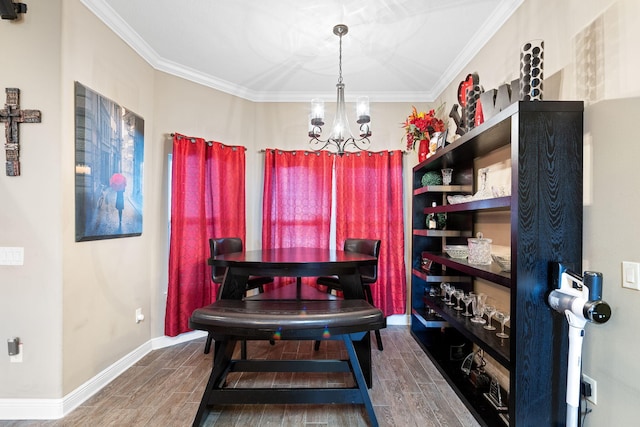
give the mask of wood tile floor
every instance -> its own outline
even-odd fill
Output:
[[[203,355],[204,338],[151,352],[98,393],[62,419],[43,421],[0,421],[0,427],[73,427],[77,426],[168,427],[191,426],[211,368],[211,355]],[[390,326],[381,331],[385,350],[380,353],[373,340],[372,349],[374,383],[370,394],[380,426],[471,427],[479,426],[412,337],[407,326]],[[369,425],[362,405],[230,405],[221,407],[212,407],[205,426],[288,426],[321,427],[326,426],[357,427]],[[313,352],[313,341],[281,341],[272,346],[267,342],[248,342],[248,350],[250,358],[337,358],[348,358],[342,341],[324,341],[319,352]],[[352,385],[349,374],[336,373],[324,374],[294,373],[232,373],[228,382],[252,386],[319,385]]]

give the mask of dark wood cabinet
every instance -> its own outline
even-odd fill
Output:
[[[583,102],[542,101],[538,102],[518,102],[508,107],[413,168],[412,241],[412,305],[411,328],[413,335],[482,425],[495,426],[559,426],[565,424],[566,363],[568,343],[566,321],[546,305],[546,296],[551,287],[548,264],[557,261],[569,263],[577,271],[581,271],[582,248],[583,172]],[[510,338],[503,339],[464,318],[443,304],[439,296],[429,296],[430,288],[444,282],[454,282],[457,287],[472,291],[480,279],[507,293],[510,316]],[[443,250],[445,244],[467,244],[467,238],[475,235],[478,216],[486,212],[501,212],[510,237],[511,273],[502,272],[498,265],[472,265],[465,260],[450,258]],[[460,357],[479,349],[508,372],[508,384],[502,384],[508,391],[508,417],[501,417],[483,396],[484,390],[475,386],[461,370]],[[453,204],[446,203],[447,195],[473,194],[477,189],[474,182],[478,161],[498,150],[506,150],[511,162],[511,195]],[[438,172],[443,168],[454,168],[453,185],[422,187],[421,178],[427,172]],[[443,230],[427,230],[424,217],[431,213],[447,214],[447,227]],[[423,259],[432,265],[429,272],[422,268]]]

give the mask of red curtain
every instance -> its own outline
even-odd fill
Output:
[[[167,302],[165,320],[165,335],[172,336],[188,331],[188,319],[194,309],[207,305],[215,300],[219,287],[211,281],[211,268],[206,264],[210,254],[208,239],[214,237],[241,237],[244,241],[246,236],[245,213],[245,147],[235,147],[176,134],[173,141],[171,197],[171,223]]]
[[[406,313],[406,284],[404,250],[402,151],[374,152],[348,153],[336,159],[336,215],[337,219],[336,230],[336,240],[337,248],[343,248],[345,238],[358,238],[381,239],[381,246],[378,267],[378,280],[371,288],[375,305],[381,309],[386,316]]]
[[[329,248],[330,234],[331,190],[333,155],[325,151],[318,152],[298,151],[283,151],[268,149],[265,154],[265,165],[262,232],[262,248],[312,247]],[[276,286],[284,282],[277,279]],[[310,279],[305,279],[304,282],[311,284]]]

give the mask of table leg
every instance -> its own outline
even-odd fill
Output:
[[[365,299],[365,296],[359,272],[357,270],[350,274],[343,274],[339,275],[340,286],[341,286],[343,293],[345,299]]]
[[[248,274],[237,274],[232,268],[228,268],[225,275],[222,285],[219,290],[218,299],[232,299],[239,300],[243,298],[246,290],[246,286],[249,276]]]

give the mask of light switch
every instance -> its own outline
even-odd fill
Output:
[[[24,247],[0,247],[0,265],[24,265]]]
[[[623,261],[622,264],[622,286],[626,288],[640,290],[640,263]]]

